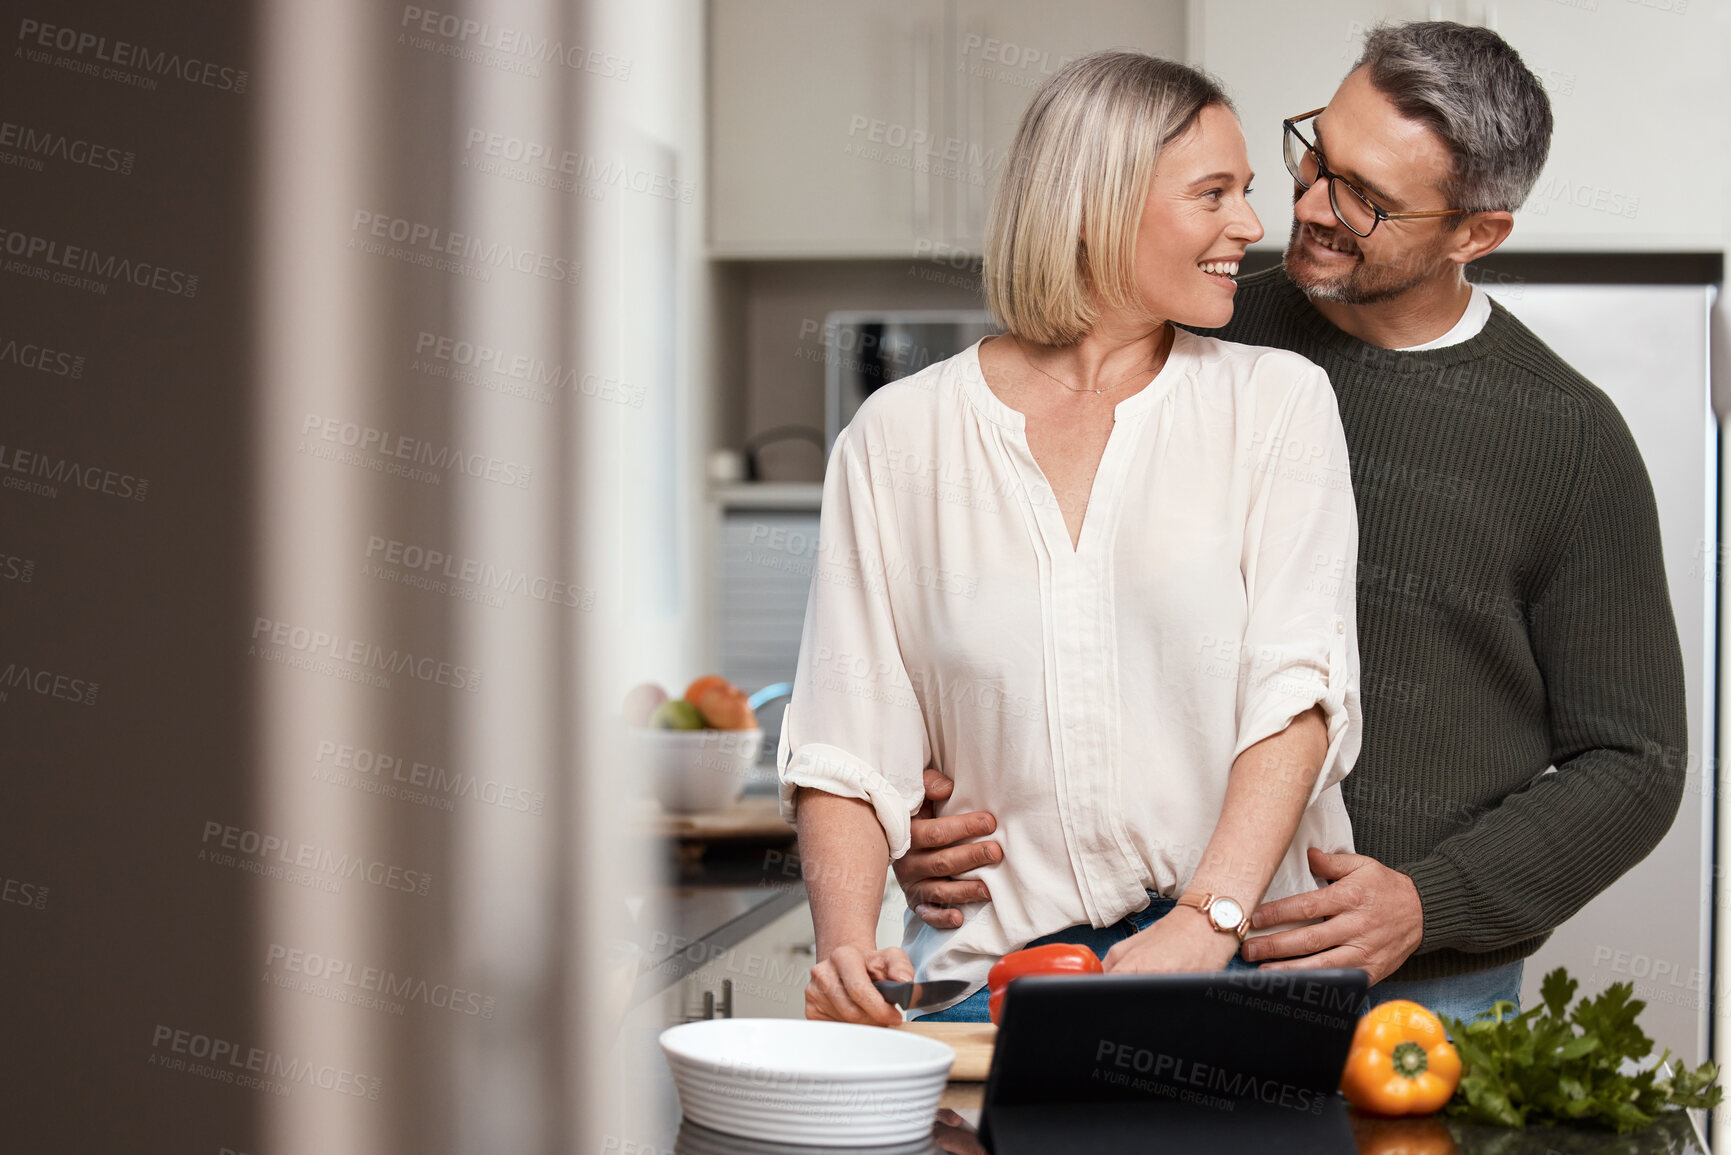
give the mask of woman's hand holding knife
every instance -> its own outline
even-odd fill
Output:
[[[881,828],[869,803],[801,787],[796,798],[801,862],[813,913],[817,956],[806,991],[806,1018],[893,1027],[903,1021],[901,1011],[886,1001],[872,985],[873,980],[913,981],[915,974],[910,958],[899,948],[877,948],[876,933],[890,854]]]

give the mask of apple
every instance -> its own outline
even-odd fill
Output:
[[[666,700],[654,709],[649,721],[649,728],[671,730],[698,730],[703,728],[703,719],[696,706],[682,699]]]
[[[652,715],[660,705],[668,700],[668,694],[659,684],[647,682],[636,686],[626,695],[621,715],[629,725],[638,728],[650,727]]]

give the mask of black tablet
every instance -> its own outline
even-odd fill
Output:
[[[1029,976],[1014,981],[1007,993],[982,1107],[981,1138],[996,1155],[1100,1151],[1105,1144],[1134,1143],[1128,1150],[1169,1151],[1278,1150],[1285,1154],[1349,1152],[1356,1150],[1337,1088],[1368,985],[1365,971],[1342,969],[1299,971],[1242,970],[1164,975]]]

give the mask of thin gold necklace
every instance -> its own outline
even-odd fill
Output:
[[[1068,391],[1075,393],[1091,393],[1099,395],[1110,389],[1115,389],[1135,379],[1147,371],[1139,369],[1112,385],[1096,389],[1078,388],[1071,386],[1034,363],[1024,350],[1018,336],[1011,334],[1014,343],[1023,359],[1029,366],[1055,382]],[[1165,354],[1169,352],[1168,344],[1171,339],[1172,331],[1169,325],[1166,334],[1162,340],[1161,357],[1162,363]]]

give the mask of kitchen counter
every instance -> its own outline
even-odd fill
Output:
[[[1645,1130],[1627,1136],[1599,1130],[1534,1126],[1522,1131],[1474,1124],[1439,1116],[1414,1119],[1382,1119],[1352,1116],[1355,1148],[1347,1148],[1342,1155],[1485,1155],[1708,1155],[1709,1151],[1687,1113],[1667,1112]],[[884,1155],[990,1155],[975,1135],[984,1088],[983,1083],[954,1081],[947,1086],[930,1140],[888,1148],[807,1147],[734,1137],[709,1130],[681,1117],[671,1075],[651,1032],[638,1036],[632,1059],[646,1076],[646,1101],[656,1105],[652,1119],[639,1118],[635,1131],[641,1135],[636,1149],[647,1155]],[[1069,1150],[1097,1153],[1101,1145],[1083,1134]],[[603,1151],[627,1150],[623,1145]]]
[[[1708,1150],[1686,1112],[1668,1112],[1642,1132],[1623,1135],[1598,1130],[1552,1127],[1532,1127],[1516,1130],[1441,1118],[1413,1121],[1433,1126],[1401,1130],[1402,1120],[1353,1119],[1359,1151],[1367,1155],[1385,1152],[1421,1150],[1462,1155],[1655,1155],[1708,1155]]]
[[[654,996],[699,969],[805,901],[807,892],[795,866],[792,879],[785,878],[775,862],[752,869],[741,869],[704,884],[669,887],[661,893],[659,915],[639,930],[640,965],[631,1000],[633,1005]]]
[[[1358,1155],[1424,1152],[1439,1155],[1708,1155],[1688,1118],[1681,1111],[1666,1114],[1644,1131],[1629,1135],[1575,1129],[1534,1127],[1521,1131],[1463,1123],[1441,1118],[1402,1120],[1354,1119],[1354,1134]],[[670,1150],[678,1155],[866,1155],[988,1155],[974,1134],[972,1124],[954,1114],[941,1115],[930,1141],[887,1148],[797,1147],[723,1135],[684,1121]],[[1085,1136],[1080,1136],[1074,1150],[1090,1150]]]
[[[659,893],[660,911],[638,927],[640,966],[631,1001],[640,1005],[719,957],[806,900],[794,852],[755,846],[750,854],[707,864],[702,883],[664,887]],[[1601,1131],[1537,1127],[1521,1131],[1473,1125],[1447,1119],[1399,1120],[1354,1119],[1357,1150],[1362,1155],[1420,1151],[1448,1155],[1707,1155],[1707,1149],[1686,1114],[1669,1113],[1643,1132],[1623,1136]],[[724,1135],[681,1119],[670,1073],[658,1049],[659,1026],[625,1030],[619,1038],[617,1073],[643,1072],[649,1085],[638,1082],[632,1097],[648,1110],[636,1113],[635,1122],[609,1128],[601,1150],[690,1155],[840,1155],[852,1149],[782,1145]],[[875,1150],[874,1155],[987,1155],[975,1135],[984,1084],[956,1081],[945,1090],[942,1113],[929,1142]]]

